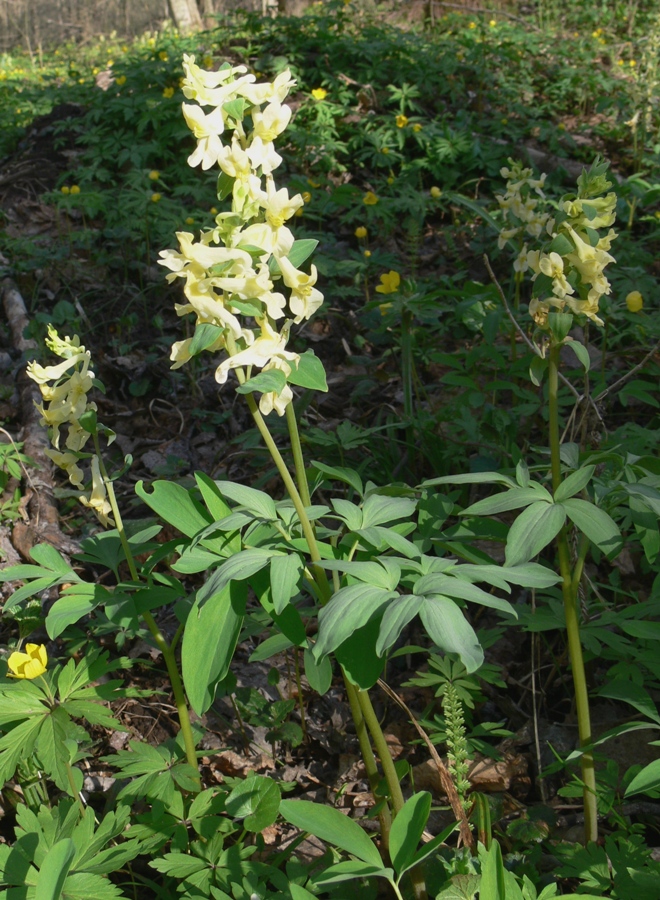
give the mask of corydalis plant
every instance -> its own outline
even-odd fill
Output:
[[[114,432],[97,424],[96,417],[97,405],[86,396],[97,383],[90,367],[91,355],[81,343],[78,336],[61,338],[50,324],[45,342],[49,349],[64,361],[54,366],[42,366],[35,361],[28,363],[26,374],[39,385],[44,403],[36,406],[42,416],[41,424],[49,428],[49,436],[54,449],[48,448],[44,452],[55,464],[66,472],[70,482],[82,491],[79,497],[80,503],[91,508],[104,526],[111,525],[111,509],[103,476],[97,434],[101,430],[107,434],[109,444],[114,438]],[[84,473],[79,463],[85,459],[90,459],[92,487],[89,497],[84,491]],[[94,437],[96,453],[84,452],[90,437]],[[61,428],[68,426],[64,446],[61,447]]]
[[[218,197],[222,200],[231,195],[232,209],[217,215],[215,228],[202,232],[198,241],[188,232],[177,233],[180,251],[162,250],[160,263],[171,270],[168,281],[183,277],[187,303],[176,307],[178,315],[196,314],[196,335],[172,345],[173,368],[178,368],[202,350],[227,353],[216,371],[216,380],[223,385],[234,368],[240,381],[249,380],[253,368],[261,369],[262,377],[254,386],[262,392],[259,408],[263,415],[275,410],[281,417],[294,396],[286,381],[297,370],[301,357],[286,349],[290,325],[308,319],[324,301],[316,287],[317,271],[313,264],[309,275],[297,268],[314,248],[316,241],[297,241],[285,223],[305,204],[300,194],[290,197],[286,188],[277,189],[272,172],[282,163],[273,141],[288,125],[292,111],[283,101],[295,83],[287,69],[271,83],[257,84],[244,66],[224,66],[217,72],[202,71],[192,57],[184,56],[183,94],[196,104],[183,104],[184,117],[199,143],[187,160],[192,167],[201,164],[204,170],[219,165]],[[286,297],[276,286],[287,289]]]

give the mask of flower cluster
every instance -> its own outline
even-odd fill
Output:
[[[510,240],[517,240],[520,246],[517,258],[514,263],[515,272],[525,272],[528,267],[527,258],[528,246],[524,238],[539,239],[544,232],[551,234],[555,223],[549,213],[543,210],[545,174],[536,179],[531,168],[523,168],[522,163],[509,158],[510,168],[504,166],[499,172],[507,181],[505,194],[495,195],[505,220],[505,224],[499,234],[498,245],[501,250]]]
[[[94,430],[82,426],[81,419],[87,415],[96,413],[97,405],[86,397],[94,385],[94,372],[90,370],[91,354],[81,344],[78,336],[61,338],[50,324],[45,343],[52,352],[64,361],[54,366],[42,366],[35,361],[29,362],[27,366],[27,375],[39,385],[43,401],[37,408],[41,414],[41,424],[48,427],[53,449],[45,450],[46,455],[59,467],[65,470],[71,483],[80,490],[84,490],[84,474],[79,464],[82,459],[91,457],[92,491],[89,497],[83,494],[80,498],[81,502],[94,510],[103,525],[112,524],[109,517],[110,507],[98,456],[83,452]],[[63,448],[61,429],[68,426]]]
[[[310,275],[296,267],[307,257],[285,223],[305,204],[300,194],[290,198],[286,188],[277,189],[272,172],[282,163],[273,143],[289,124],[292,109],[283,102],[294,83],[287,69],[271,83],[257,83],[244,66],[223,66],[219,71],[202,71],[191,56],[184,56],[183,95],[196,103],[183,103],[183,114],[198,143],[187,163],[207,169],[219,166],[218,197],[221,201],[231,193],[231,210],[217,214],[215,228],[202,232],[198,241],[190,232],[178,232],[179,251],[162,250],[159,263],[169,269],[168,282],[181,277],[187,302],[176,307],[178,315],[195,314],[197,326],[206,326],[193,337],[174,344],[170,356],[176,369],[203,349],[213,352],[223,351],[228,356],[216,369],[216,381],[224,384],[231,369],[239,369],[239,377],[250,377],[252,366],[265,370],[278,369],[287,377],[298,364],[299,356],[286,350],[290,324],[307,320],[324,301],[316,286],[317,270],[312,264]],[[259,405],[262,412],[283,415],[293,396],[288,384],[278,392],[263,393]]]
[[[546,249],[529,251],[526,256],[527,266],[533,271],[534,295],[528,308],[538,327],[546,327],[548,312],[553,309],[583,315],[599,325],[604,324],[598,315],[600,297],[611,293],[611,286],[604,273],[606,266],[615,261],[608,251],[617,235],[611,227],[615,222],[616,196],[613,192],[601,196],[611,185],[605,177],[606,163],[597,162],[579,178],[577,195],[569,195],[560,201],[550,233],[552,239]],[[606,229],[607,233],[601,235],[597,229]]]

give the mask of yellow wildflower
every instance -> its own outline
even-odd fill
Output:
[[[194,218],[190,217],[187,217],[185,221],[185,224],[189,225],[193,225],[195,222]]]
[[[363,254],[365,258],[367,258],[371,257],[372,254],[370,250],[365,250]]]
[[[167,51],[160,51],[158,55],[159,59],[162,61],[167,61],[168,59],[168,55]]]
[[[153,181],[154,181],[158,180],[160,176],[160,172],[157,170],[151,170],[148,174],[148,178]]]
[[[7,662],[10,673],[13,677],[24,679],[33,679],[41,675],[46,671],[47,661],[47,655],[45,646],[31,643],[25,645],[25,652],[16,651],[11,654]]]
[[[390,271],[380,276],[381,284],[377,286],[375,290],[380,293],[387,294],[396,292],[399,287],[401,279],[399,273],[391,269]]]
[[[472,21],[468,24],[469,29],[476,29],[477,25],[476,22]]]
[[[328,92],[323,88],[316,88],[311,91],[311,94],[314,99],[318,101],[324,100],[327,96]]]
[[[306,191],[301,194],[302,198],[305,203],[309,203],[311,201],[312,197],[311,193]]]
[[[168,99],[172,97],[173,97],[174,93],[175,92],[173,87],[169,86],[165,88],[164,89],[162,93],[163,97],[168,98]]]
[[[633,313],[641,311],[644,305],[642,296],[640,292],[635,290],[628,293],[625,300],[628,310]]]
[[[127,80],[125,75],[119,75],[115,80],[116,84],[119,86],[125,84],[126,80]]]
[[[629,66],[631,67],[635,67],[637,64],[635,60],[633,59],[632,58],[629,62]]]
[[[65,195],[68,195],[70,192],[70,188],[67,186],[65,185],[61,187],[61,193]]]
[[[433,185],[430,189],[430,196],[434,199],[439,199],[442,195],[442,190],[438,187]]]
[[[80,193],[80,187],[77,185],[72,185],[70,188],[70,194],[75,195],[76,195]]]
[[[404,128],[408,123],[408,117],[402,114],[396,116],[396,124],[398,128]]]
[[[370,206],[376,205],[379,201],[379,199],[373,191],[367,191],[363,198],[363,204]]]
[[[354,235],[359,239],[366,238],[368,232],[366,226],[358,226],[355,230]]]
[[[422,130],[423,126],[421,123],[417,123],[413,124],[412,128],[415,133],[417,133]]]
[[[157,203],[161,200],[162,195],[158,192],[154,192],[153,194],[152,192],[151,198],[150,198],[152,202]]]

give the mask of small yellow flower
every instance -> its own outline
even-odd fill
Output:
[[[362,239],[367,237],[368,232],[366,226],[358,226],[355,230],[354,234],[358,239]]]
[[[151,170],[148,174],[148,178],[153,181],[154,181],[158,180],[160,176],[160,172],[157,170]]]
[[[190,217],[187,217],[185,221],[185,224],[188,225],[193,225],[195,222],[194,218]]]
[[[632,58],[629,62],[629,66],[631,67],[635,67],[637,64],[635,60],[633,59]]]
[[[501,120],[501,124],[506,126],[508,123],[508,119],[505,117],[504,116]]]
[[[367,191],[363,198],[363,204],[370,206],[376,205],[379,201],[379,199],[373,191]]]
[[[496,27],[497,23],[498,22],[494,19],[491,19],[489,22],[489,26],[492,28]]]
[[[110,67],[112,67],[114,64],[114,60],[110,59],[107,62],[107,66]]]
[[[10,673],[13,677],[24,679],[33,679],[41,675],[46,671],[47,663],[47,655],[45,646],[29,643],[25,645],[25,652],[16,651],[11,654],[7,662]]]
[[[303,214],[303,209],[304,208],[300,207],[297,209],[296,210],[294,215],[297,217],[301,217]]]
[[[430,196],[435,199],[439,199],[442,195],[442,190],[437,186],[432,186],[430,189]]]
[[[633,313],[641,311],[644,305],[643,298],[640,292],[635,290],[627,294],[625,300],[628,310]]]
[[[80,193],[80,187],[77,185],[72,185],[70,188],[70,194],[75,195],[76,195]]]
[[[207,55],[208,56],[204,56],[202,60],[202,64],[204,68],[208,69],[212,68],[213,64],[213,60],[212,57]]]
[[[371,257],[372,254],[370,250],[365,250],[363,253],[364,257],[367,258]]]
[[[417,133],[422,130],[423,126],[421,123],[417,123],[413,124],[412,128],[415,133]]]
[[[168,55],[167,51],[160,51],[158,55],[159,59],[164,62],[168,60]]]
[[[381,147],[381,151],[384,155],[388,155],[390,151],[388,147],[383,147],[382,149]]]
[[[96,75],[99,73],[99,69],[96,67],[95,66],[92,70],[92,74],[95,75]]]
[[[559,131],[565,131],[566,129],[565,123],[561,122],[557,125]]]
[[[119,75],[115,80],[115,81],[118,86],[122,86],[126,81],[127,80],[125,75]]]
[[[150,198],[152,202],[157,203],[161,200],[161,194],[157,192],[153,192],[155,193],[152,193],[151,198]]]
[[[306,191],[301,194],[302,198],[305,203],[309,203],[311,201],[312,197],[311,193],[307,191]]]
[[[61,193],[65,195],[68,195],[70,192],[70,188],[67,186],[65,185],[61,187]]]
[[[173,87],[169,86],[163,89],[162,96],[169,99],[169,98],[173,97],[174,93],[175,92]]]
[[[618,59],[617,64],[617,65],[622,66],[624,65],[624,60],[622,59]]]
[[[409,120],[407,116],[401,114],[396,116],[396,124],[398,128],[403,128],[407,126]]]
[[[387,183],[388,185],[392,185],[393,184],[395,180],[393,176],[389,175],[387,179]]]
[[[476,29],[477,25],[476,22],[472,21],[468,24],[469,29]]]
[[[391,269],[389,272],[380,276],[381,284],[377,286],[375,290],[380,293],[387,294],[393,293],[397,291],[399,287],[401,279],[399,273]]]
[[[316,88],[311,91],[311,94],[314,99],[318,101],[324,100],[327,96],[328,92],[323,88]]]
[[[78,83],[82,85],[83,84],[85,83],[85,79],[83,78],[79,78],[78,81]]]
[[[216,207],[212,207],[209,212],[213,215],[217,215],[218,211]]]

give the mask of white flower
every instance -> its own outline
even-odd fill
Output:
[[[240,351],[220,364],[215,373],[216,381],[221,384],[225,383],[230,370],[241,367],[255,366],[261,369],[274,359],[279,359],[283,365],[278,366],[288,375],[291,369],[290,365],[287,372],[286,362],[299,360],[299,355],[285,349],[288,337],[287,331],[280,334],[271,327],[266,319],[258,321],[262,331],[252,345]]]
[[[314,287],[317,279],[317,270],[315,266],[311,265],[311,274],[309,275],[295,268],[287,258],[280,258],[278,263],[282,272],[284,282],[291,290],[291,295],[289,303],[291,311],[294,315],[294,322],[299,323],[304,319],[308,319],[321,305],[323,301],[323,294]]]
[[[539,259],[539,268],[542,273],[553,279],[553,292],[558,298],[562,299],[568,294],[574,294],[574,289],[568,282],[564,273],[564,262],[561,256],[555,252],[551,252]]]
[[[86,506],[93,509],[102,525],[107,526],[114,524],[110,516],[112,509],[107,497],[107,493],[106,486],[100,471],[99,460],[97,456],[93,456],[91,461],[92,479],[92,491],[90,497],[82,496],[79,498],[81,503]]]
[[[291,119],[292,111],[290,107],[275,101],[268,104],[263,112],[253,111],[252,116],[254,128],[253,135],[260,138],[265,142],[272,142],[285,130]]]
[[[250,74],[244,75],[239,79],[235,79],[235,75],[247,72],[246,66],[226,67],[214,72],[204,70],[195,64],[195,56],[183,55],[183,66],[185,74],[182,89],[185,97],[202,105],[208,105],[219,107],[244,87],[255,81],[255,76]]]
[[[184,116],[189,127],[198,141],[197,147],[188,158],[188,164],[193,168],[201,163],[202,169],[207,170],[217,163],[220,155],[224,148],[219,136],[224,132],[223,110],[220,106],[207,115],[199,106],[183,103],[182,107]]]

